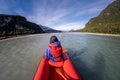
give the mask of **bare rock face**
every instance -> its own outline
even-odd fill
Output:
[[[0,14],[0,36],[11,36],[16,35],[29,34],[44,33],[44,32],[41,27],[41,26],[38,25],[34,23],[27,21],[26,18],[18,15],[10,15]]]

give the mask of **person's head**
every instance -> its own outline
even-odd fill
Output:
[[[51,36],[50,40],[50,44],[55,42],[58,41],[59,41],[57,37],[55,36]]]

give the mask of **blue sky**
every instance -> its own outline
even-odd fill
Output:
[[[109,5],[107,4],[109,4],[115,0],[0,0],[0,14],[5,14],[20,15],[26,17],[28,21],[31,21],[36,23],[39,24],[59,30],[68,30],[75,29],[73,30],[84,28],[86,23],[92,18],[100,14],[101,11]]]

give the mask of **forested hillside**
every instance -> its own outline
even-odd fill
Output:
[[[120,34],[120,0],[117,0],[113,2],[104,9],[97,17],[90,19],[90,21],[86,24],[85,28],[81,30],[77,30],[77,31],[84,32],[90,32],[105,33],[116,34]]]

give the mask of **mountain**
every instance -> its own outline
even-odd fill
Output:
[[[120,34],[120,0],[115,0],[115,1],[108,5],[98,16],[91,19],[89,21],[86,25],[84,29],[80,30],[77,31],[86,32],[90,32],[105,33],[116,34]]]
[[[61,32],[63,31],[56,30],[45,26],[41,26],[41,27],[43,30],[44,31],[48,33],[54,33]]]
[[[18,35],[29,34],[44,33],[44,32],[41,27],[41,26],[38,25],[34,23],[27,21],[25,17],[17,15],[12,15],[0,14],[0,37],[11,36]]]

